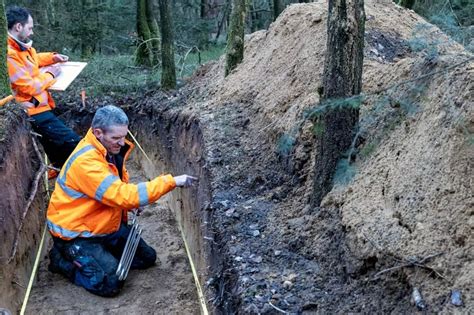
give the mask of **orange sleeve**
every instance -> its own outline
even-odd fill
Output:
[[[13,55],[8,55],[8,67],[10,82],[15,85],[15,89],[24,94],[34,96],[39,94],[50,87],[56,81],[50,73],[41,73],[37,76],[33,77],[26,71],[25,66],[21,60],[17,57]]]
[[[155,202],[161,197],[176,187],[175,179],[170,175],[160,176],[150,181],[136,184],[129,184],[124,182],[117,176],[110,172],[107,165],[99,162],[92,158],[85,158],[73,164],[72,168],[77,168],[70,174],[76,174],[75,178],[68,178],[67,182],[72,184],[74,189],[82,192],[88,196],[108,206],[121,208],[125,210],[129,210]]]
[[[55,53],[51,52],[46,52],[42,53],[37,53],[37,56],[40,68],[41,67],[48,66],[55,63],[53,59],[54,59],[54,57]]]

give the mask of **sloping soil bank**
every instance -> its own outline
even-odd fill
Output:
[[[199,305],[191,271],[188,262],[181,236],[177,228],[175,217],[171,210],[160,201],[156,204],[144,207],[144,211],[138,221],[143,230],[142,238],[157,251],[158,260],[157,265],[146,270],[131,270],[124,287],[119,296],[112,298],[102,298],[91,294],[83,289],[72,284],[59,275],[47,271],[48,259],[43,259],[38,274],[38,279],[31,294],[27,309],[27,314],[190,314],[199,314]],[[137,164],[133,163],[129,167],[132,182],[139,182],[145,180],[145,176],[139,169]]]
[[[40,164],[32,143],[32,137],[25,114],[11,105],[0,109],[0,178],[2,183],[0,190],[0,308],[6,308],[15,314],[20,308],[27,285],[41,234],[41,230],[44,225],[45,207],[45,192],[42,177],[39,178],[36,194],[32,194],[35,190],[33,183],[40,168]]]

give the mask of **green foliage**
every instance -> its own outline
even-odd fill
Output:
[[[225,50],[225,45],[220,44],[218,45],[208,45],[207,49],[203,50],[199,50],[197,46],[191,47],[178,45],[176,56],[177,74],[180,78],[186,77],[192,75],[197,68],[202,65],[210,61],[219,59],[220,56],[222,56]]]
[[[130,54],[126,55],[114,55],[110,56],[106,55],[97,54],[88,60],[88,65],[80,75],[71,85],[70,89],[77,90],[86,89],[87,95],[101,95],[111,93],[124,94],[141,91],[145,88],[159,86],[161,78],[161,72],[159,68],[137,67],[134,62],[134,55]],[[210,46],[209,49],[199,52],[190,52],[184,61],[182,55],[177,55],[178,73],[178,78],[182,79],[193,74],[196,69],[202,64],[219,58],[222,55],[224,47],[220,46]],[[79,56],[70,56],[75,60]],[[78,95],[78,92],[74,94]]]
[[[95,0],[65,1],[53,1],[6,0],[6,5],[19,5],[28,8],[32,13],[35,24],[35,30],[33,38],[35,48],[40,51],[56,51],[68,54],[81,54],[83,45],[90,45],[93,53],[114,54],[121,53],[131,53],[135,35],[135,10],[136,6],[134,1],[122,0],[107,2]]]
[[[350,163],[349,159],[345,158],[340,160],[339,159],[338,165],[337,163],[336,170],[334,176],[333,181],[335,185],[346,185],[350,183],[355,176],[357,172],[357,171],[356,167],[352,164]]]
[[[0,4],[0,38],[1,42],[0,47],[1,56],[2,60],[6,61],[7,57],[7,35],[5,9],[4,4],[2,1]],[[3,62],[0,67],[0,99],[4,98],[11,94],[11,92],[8,72],[7,63]]]
[[[320,118],[322,114],[330,110],[339,110],[349,108],[356,109],[360,108],[360,106],[364,99],[364,95],[363,94],[345,98],[329,99],[325,100],[318,106],[309,109],[305,111],[304,115],[306,119],[312,120],[313,122]]]
[[[367,144],[363,146],[363,147],[360,151],[360,156],[364,158],[366,158],[370,156],[375,150],[378,144],[379,143],[373,142],[371,142]]]
[[[318,136],[322,135],[325,129],[325,125],[323,121],[319,118],[313,121],[312,133],[317,136]]]
[[[279,153],[284,156],[288,156],[292,150],[296,140],[292,135],[286,134],[284,134],[279,138],[277,146],[278,150]]]
[[[433,38],[430,35],[434,30],[432,26],[428,24],[424,23],[420,23],[416,25],[411,38],[407,41],[409,46],[413,52],[418,53],[424,56],[426,60],[430,61],[434,61],[439,57],[439,53],[440,49],[443,44],[438,38]]]
[[[414,5],[413,8],[417,13],[425,17],[431,23],[436,25],[455,40],[464,45],[468,49],[472,51],[474,50],[474,28],[472,27],[474,24],[474,1],[470,0],[417,0]]]

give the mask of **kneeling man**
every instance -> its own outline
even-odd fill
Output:
[[[128,183],[129,176],[124,164],[134,145],[125,139],[128,132],[128,118],[121,108],[110,105],[98,109],[92,121],[92,126],[65,163],[56,182],[47,213],[47,225],[55,243],[50,253],[49,271],[63,274],[72,282],[95,294],[102,296],[113,296],[118,294],[124,283],[115,274],[131,228],[127,224],[127,211],[155,202],[162,196],[177,187],[190,187],[197,178],[186,175],[177,176],[167,175],[157,177],[151,181],[134,184]],[[142,269],[154,265],[157,253],[141,239],[130,268]]]

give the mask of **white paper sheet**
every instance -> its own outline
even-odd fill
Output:
[[[84,68],[88,64],[85,62],[67,62],[58,64],[61,68],[61,74],[55,79],[57,79],[56,83],[51,86],[48,90],[63,91],[67,89],[67,88],[74,80]]]

